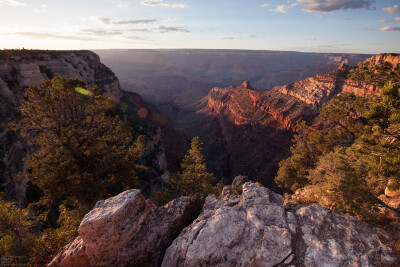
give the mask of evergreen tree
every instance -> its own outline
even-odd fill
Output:
[[[333,151],[336,146],[341,145],[346,146],[351,143],[351,139],[342,129],[338,129],[315,131],[309,130],[307,125],[303,122],[297,126],[297,133],[292,140],[293,144],[291,148],[292,156],[279,162],[279,169],[275,181],[280,186],[294,191],[309,184],[310,184],[309,173],[315,167],[319,157],[324,154]]]
[[[199,195],[205,197],[210,194],[218,194],[221,188],[221,184],[217,184],[217,186],[213,186],[216,180],[215,176],[211,173],[208,174],[205,161],[201,153],[204,144],[200,141],[199,137],[194,137],[191,143],[191,147],[188,151],[188,153],[184,158],[181,164],[182,172],[179,172],[171,176],[169,182],[179,195],[184,195],[188,196],[195,195]]]
[[[29,168],[29,173],[20,175],[40,187],[44,194],[42,202],[49,204],[59,203],[64,200],[68,200],[75,205],[92,203],[103,197],[107,197],[108,193],[116,193],[125,189],[139,186],[135,173],[136,165],[134,161],[140,158],[145,148],[145,136],[140,136],[132,146],[132,134],[129,126],[117,117],[108,116],[107,112],[114,107],[113,101],[101,94],[97,86],[89,90],[83,81],[74,79],[67,79],[56,75],[53,79],[27,89],[25,93],[25,100],[22,100],[19,109],[24,118],[18,123],[10,123],[10,128],[16,130],[32,144],[37,150],[28,158]]]
[[[282,161],[275,181],[282,186],[295,190],[312,184],[313,193],[319,195],[319,199],[330,200],[332,204],[346,214],[358,215],[362,217],[371,217],[380,206],[400,213],[399,209],[387,205],[378,198],[384,191],[387,186],[394,191],[400,189],[400,81],[388,82],[381,90],[381,94],[367,97],[358,97],[354,95],[345,93],[335,97],[329,102],[323,106],[318,120],[323,121],[328,129],[320,131],[310,131],[303,125],[302,130],[295,137],[291,150],[294,155]]]

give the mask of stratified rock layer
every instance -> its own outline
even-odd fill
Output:
[[[353,93],[359,96],[367,96],[373,94],[379,94],[379,86],[371,82],[355,84],[347,78],[351,68],[343,63],[336,70],[317,75],[298,82],[292,83],[282,86],[276,86],[271,91],[264,92],[253,89],[247,81],[238,86],[232,86],[225,88],[214,87],[199,105],[198,113],[206,119],[200,121],[193,129],[199,128],[198,134],[206,144],[207,159],[213,171],[217,172],[219,176],[232,177],[238,174],[244,174],[270,188],[274,188],[273,178],[278,170],[278,162],[284,158],[290,155],[289,147],[297,124],[303,120],[310,125],[318,115],[320,107],[334,96],[343,92]],[[371,67],[389,62],[395,68],[400,62],[400,55],[383,54],[372,57],[367,60]],[[225,173],[218,173],[221,169],[225,169]]]
[[[340,216],[318,205],[308,206],[292,206],[288,208],[283,207],[283,197],[257,184],[248,182],[244,184],[242,195],[229,195],[227,190],[219,197],[209,196],[206,200],[202,213],[190,226],[185,229],[166,251],[162,266],[166,267],[177,266],[314,266],[382,266],[394,264],[395,259],[391,255],[392,251],[383,243],[390,239],[383,230],[374,228],[350,216]]]
[[[198,112],[208,116],[208,120],[213,122],[210,126],[203,124],[204,128],[208,127],[218,129],[217,133],[212,136],[213,131],[211,129],[199,136],[204,140],[208,140],[213,146],[224,148],[211,154],[212,158],[208,162],[218,162],[218,166],[228,166],[228,174],[218,174],[232,177],[239,174],[243,174],[254,180],[258,181],[270,188],[274,187],[273,179],[278,169],[278,163],[288,155],[294,128],[300,120],[310,121],[318,114],[315,106],[306,103],[290,95],[283,94],[278,90],[274,90],[263,93],[252,88],[247,80],[239,86],[233,86],[226,88],[214,88],[210,91],[207,101],[207,105]],[[220,154],[226,153],[225,158]]]
[[[130,190],[112,198],[98,202],[92,211],[85,216],[78,230],[79,236],[73,242],[66,246],[60,254],[52,260],[49,266],[135,266],[158,266],[161,262],[166,249],[179,234],[184,227],[188,225],[197,217],[201,210],[203,202],[201,199],[190,197],[182,197],[169,203],[165,207],[158,208],[149,201],[145,200],[139,190]]]

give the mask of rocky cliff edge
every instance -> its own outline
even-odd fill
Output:
[[[225,187],[221,196],[208,196],[203,206],[199,199],[184,197],[173,201],[160,209],[144,199],[139,191],[135,190],[128,191],[105,201],[100,201],[92,211],[84,217],[79,230],[80,236],[53,259],[49,266],[159,266],[245,266],[392,266],[396,266],[392,251],[385,243],[390,239],[387,233],[349,216],[341,216],[318,205],[309,206],[299,205],[283,206],[283,197],[258,184],[247,182],[242,186],[242,195],[230,195],[230,187]]]

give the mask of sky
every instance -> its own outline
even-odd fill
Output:
[[[287,1],[275,0],[67,0],[0,0],[0,48],[51,49],[73,50],[86,49],[152,49],[159,48],[174,49],[183,48],[206,49],[236,49],[355,53],[400,53],[400,0],[291,0]]]

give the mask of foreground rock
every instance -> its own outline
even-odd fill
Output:
[[[290,204],[284,208],[283,197],[258,184],[246,182],[241,195],[230,195],[231,187],[225,187],[220,197],[209,196],[204,203],[198,198],[182,197],[169,203],[165,207],[158,208],[149,201],[145,200],[139,190],[130,190],[107,200],[98,202],[93,210],[85,216],[79,228],[79,237],[67,246],[48,266],[163,266],[167,267],[178,266],[335,266],[397,266],[391,250],[386,244],[390,239],[383,230],[375,228],[350,216],[340,216],[318,205],[307,206]]]
[[[244,183],[242,196],[234,196],[228,194],[229,190],[225,189],[221,197],[209,196],[206,200],[203,210],[198,219],[185,229],[166,251],[162,266],[294,266],[395,266],[395,259],[391,256],[392,250],[384,244],[390,239],[383,230],[372,228],[367,224],[349,216],[340,216],[318,205],[308,206],[293,205],[289,208],[283,208],[283,197],[274,193],[268,189],[253,183]]]
[[[203,201],[197,198],[189,197],[182,197],[169,203],[163,207],[159,208],[143,197],[139,190],[130,190],[112,198],[98,202],[93,210],[85,216],[78,230],[79,236],[73,242],[66,246],[63,250],[48,266],[83,266],[87,267],[94,266],[158,266],[161,262],[166,249],[179,234],[185,226],[189,225],[200,213]]]

